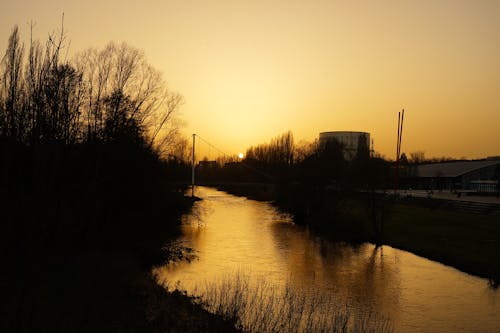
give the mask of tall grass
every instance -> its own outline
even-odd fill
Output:
[[[190,293],[195,296],[194,300],[210,312],[221,316],[230,322],[234,322],[237,328],[247,332],[392,332],[392,327],[390,321],[371,310],[361,310],[351,305],[337,301],[334,292],[326,292],[311,288],[305,292],[302,288],[296,289],[291,282],[280,284],[272,283],[263,278],[253,278],[240,272],[235,274],[226,275],[217,281],[195,286]]]

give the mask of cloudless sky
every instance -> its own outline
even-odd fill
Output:
[[[181,93],[186,100],[181,110],[185,134],[197,133],[230,154],[236,154],[251,145],[262,143],[287,130],[293,131],[296,140],[314,140],[321,131],[348,130],[370,132],[375,141],[375,149],[388,157],[394,158],[397,133],[397,112],[405,108],[405,123],[402,152],[424,150],[427,156],[445,156],[474,158],[500,154],[500,0],[401,0],[397,1],[259,0],[106,0],[67,1],[2,0],[0,7],[0,49],[3,54],[12,27],[17,24],[27,42],[29,35],[29,20],[36,23],[35,37],[45,39],[48,33],[58,29],[63,11],[65,16],[65,29],[71,42],[68,57],[89,47],[102,47],[110,41],[125,42],[142,50],[152,65],[162,71],[171,89]]]

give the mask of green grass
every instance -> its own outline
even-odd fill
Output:
[[[398,204],[391,206],[391,211],[385,223],[384,230],[385,243],[455,267],[467,272],[498,281],[500,277],[500,218],[497,216],[481,215],[440,210],[433,210],[428,208]]]

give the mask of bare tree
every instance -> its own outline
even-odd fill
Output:
[[[425,160],[425,152],[423,151],[413,151],[415,152],[411,152],[410,155],[409,162],[413,164],[419,164],[424,162]]]
[[[2,102],[0,108],[0,135],[16,139],[19,137],[19,133],[23,128],[20,122],[22,115],[20,111],[21,107],[23,90],[22,81],[22,66],[24,51],[24,47],[19,38],[19,30],[15,25],[9,38],[6,52],[2,60],[2,82],[0,92],[0,99]]]
[[[145,146],[168,155],[177,149],[180,123],[176,114],[183,101],[182,96],[170,90],[163,79],[161,73],[150,65],[142,52],[124,43],[120,44],[110,43],[101,50],[89,49],[79,54],[70,62],[61,60],[61,55],[67,44],[63,23],[59,32],[50,34],[45,44],[33,40],[31,32],[27,62],[23,61],[24,47],[20,40],[18,27],[14,28],[10,36],[6,53],[2,59],[0,71],[0,136],[11,138],[19,142],[34,144],[38,142],[57,142],[68,144],[85,141],[106,141],[129,137]]]
[[[318,140],[314,140],[313,142],[301,141],[296,145],[295,152],[295,161],[299,163],[303,161],[308,157],[316,153],[318,149],[318,144],[319,146]]]
[[[160,73],[148,64],[142,52],[123,43],[119,45],[110,42],[103,50],[90,49],[79,54],[75,59],[76,67],[82,72],[85,89],[83,126],[86,130],[86,138],[91,139],[103,139],[123,131],[131,131],[133,126],[140,132],[148,146],[167,153],[176,145],[175,139],[178,134],[179,123],[175,115],[182,102],[182,97],[168,89]]]
[[[165,157],[169,160],[173,160],[187,164],[191,163],[191,158],[192,145],[188,139],[180,135],[176,135],[173,139],[169,141],[169,145],[162,145],[158,146],[158,151],[160,155]]]
[[[245,155],[247,159],[251,159],[259,161],[259,162],[271,165],[279,165],[277,164],[289,165],[293,164],[295,151],[294,141],[292,132],[289,131],[272,139],[269,144],[262,144],[255,146],[249,148]]]

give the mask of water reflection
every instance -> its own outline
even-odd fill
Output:
[[[327,295],[330,301],[325,301],[325,307],[346,306],[357,314],[364,314],[378,318],[389,318],[396,332],[403,331],[449,331],[500,331],[500,308],[498,292],[488,288],[485,280],[465,274],[446,266],[386,246],[378,248],[371,244],[353,246],[325,241],[313,235],[305,229],[294,225],[290,216],[281,213],[269,204],[233,196],[208,188],[199,188],[198,193],[204,200],[196,203],[193,213],[184,217],[182,241],[197,251],[198,261],[166,266],[157,269],[156,273],[172,285],[179,281],[179,285],[190,293],[209,282],[220,281],[242,274],[250,278],[250,283],[265,280],[267,284],[282,288],[288,286],[301,295]]]

